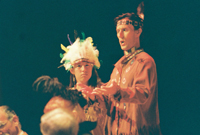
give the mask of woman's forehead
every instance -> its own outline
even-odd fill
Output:
[[[91,62],[83,60],[79,61],[77,61],[77,62],[73,64],[75,65],[80,65],[89,64],[93,64]]]

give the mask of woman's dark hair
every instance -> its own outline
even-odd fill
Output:
[[[60,96],[64,99],[69,100],[74,104],[75,104],[79,103],[81,107],[85,106],[87,103],[87,102],[80,92],[78,90],[70,88],[68,88],[58,81],[58,78],[52,78],[48,76],[42,76],[38,78],[34,81],[34,82],[32,86],[34,90],[40,93],[45,93],[52,94],[52,96]]]
[[[102,83],[102,82],[95,68],[93,67],[92,71],[92,75],[90,79],[88,81],[88,86],[96,87],[100,87]],[[70,74],[70,81],[69,88],[71,88],[75,87],[75,86],[77,82],[75,76],[76,75]]]

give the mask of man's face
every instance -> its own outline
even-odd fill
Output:
[[[134,29],[133,25],[124,23],[122,24],[117,24],[116,28],[117,36],[119,40],[119,45],[120,43],[121,48],[123,51],[127,51],[134,47],[138,47],[136,43],[136,38],[137,40],[138,36],[135,30]],[[122,21],[127,21],[130,19],[126,18],[124,18],[122,19],[117,22]]]
[[[11,119],[11,121],[7,119],[7,116],[5,112],[1,110],[0,111],[0,135],[15,135],[16,131],[16,128],[14,123]]]

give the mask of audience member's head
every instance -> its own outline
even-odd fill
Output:
[[[0,106],[0,135],[17,135],[22,132],[21,127],[21,123],[20,125],[19,119],[15,112],[10,107],[6,106]]]
[[[71,89],[67,88],[63,84],[59,82],[57,78],[52,78],[48,76],[41,76],[34,81],[33,85],[33,89],[38,92],[41,93],[47,93],[52,94],[52,97],[45,106],[44,109],[44,113],[46,113],[53,110],[57,108],[61,108],[66,109],[73,114],[76,118],[78,122],[82,122],[85,120],[85,116],[83,112],[83,108],[87,103],[87,101],[79,91],[75,89]]]
[[[39,77],[34,81],[34,82],[32,86],[34,90],[40,93],[44,93],[49,94],[49,93],[53,96],[59,96],[64,99],[66,100],[75,106],[76,104],[80,104],[81,107],[84,107],[87,103],[87,102],[80,92],[75,89],[67,88],[63,84],[59,82],[58,78],[51,78],[50,76],[44,75]]]
[[[72,114],[66,110],[61,108],[57,108],[45,114],[41,117],[40,129],[43,135],[77,135],[79,127],[78,123]]]

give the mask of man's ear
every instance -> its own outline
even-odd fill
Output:
[[[142,32],[142,29],[140,27],[136,32],[138,38],[141,34]]]
[[[74,75],[75,73],[74,72],[74,68],[71,68],[70,71],[70,73]]]
[[[15,126],[18,126],[19,124],[19,120],[18,116],[14,115],[12,120]]]

